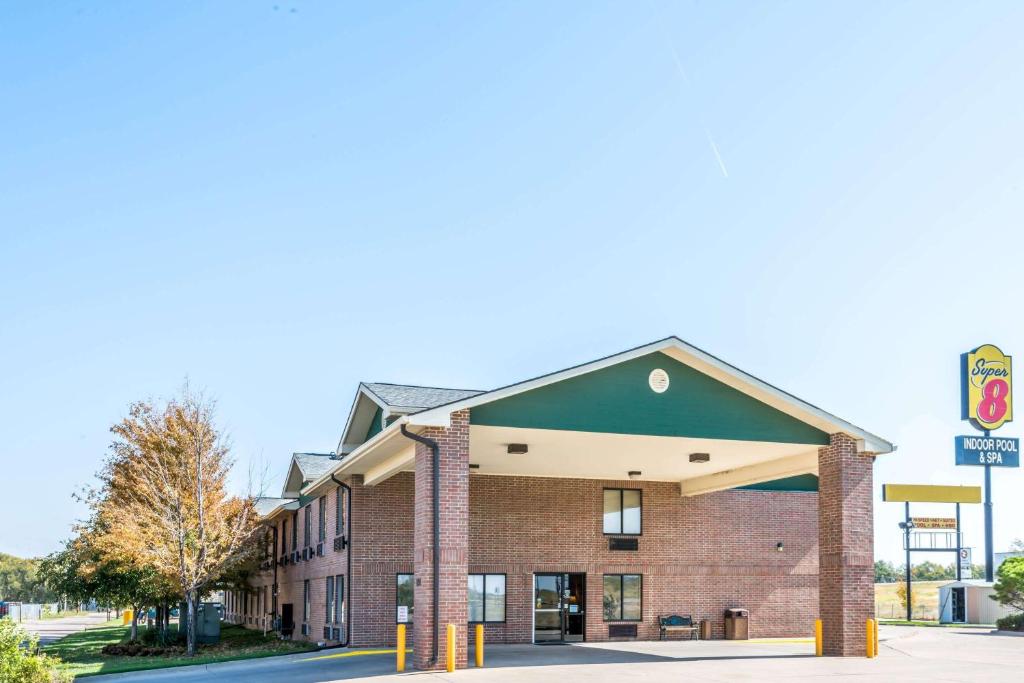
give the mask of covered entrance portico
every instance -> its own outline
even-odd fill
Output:
[[[864,654],[863,620],[873,616],[872,465],[874,455],[892,451],[893,445],[751,376],[673,337],[598,361],[419,412],[400,415],[344,458],[337,476],[360,476],[362,485],[374,488],[404,475],[413,481],[412,538],[415,584],[414,661],[418,668],[442,667],[446,624],[457,628],[457,666],[466,666],[470,614],[466,590],[470,575],[505,575],[501,620],[485,622],[489,640],[512,643],[584,640],[592,643],[622,637],[655,640],[659,614],[682,613],[712,621],[715,636],[722,637],[722,609],[741,606],[751,610],[753,635],[807,636],[818,616],[823,620],[826,655]]]

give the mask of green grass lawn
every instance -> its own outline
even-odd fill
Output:
[[[48,620],[59,619],[69,617],[76,617],[89,615],[95,612],[80,611],[78,610],[69,610],[61,612],[43,611],[41,618],[43,620]]]
[[[906,626],[940,627],[945,628],[974,628],[990,630],[995,627],[992,625],[961,624],[955,623],[940,623],[936,621],[928,621],[916,620],[907,622],[905,619],[879,619],[879,623],[883,625]]]
[[[66,637],[43,648],[44,653],[62,658],[65,668],[77,678],[93,675],[153,669],[263,657],[313,650],[316,645],[297,641],[280,641],[273,635],[264,636],[261,631],[244,629],[240,626],[222,625],[220,644],[212,645],[201,645],[198,654],[191,658],[180,655],[154,656],[110,656],[101,654],[101,649],[106,645],[124,642],[128,639],[129,627],[110,623],[103,626],[92,628]]]

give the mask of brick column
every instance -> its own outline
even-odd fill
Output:
[[[431,448],[417,442],[415,462],[415,526],[414,535],[415,567],[414,663],[417,669],[444,669],[447,624],[455,624],[457,628],[456,667],[467,667],[467,606],[469,470],[469,410],[452,413],[450,428],[428,428],[421,435],[438,442],[440,465],[440,568],[439,620],[440,626],[437,662],[431,662],[434,641],[433,618],[433,509],[432,497],[433,477],[433,456]]]
[[[857,453],[856,442],[845,433],[831,434],[830,445],[819,449],[819,608],[823,626],[823,649],[826,656],[864,656],[866,652],[865,620],[874,616],[872,453]]]

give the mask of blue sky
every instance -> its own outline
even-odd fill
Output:
[[[489,389],[674,334],[900,445],[876,466],[876,482],[981,483],[981,470],[953,467],[952,435],[971,431],[958,415],[958,354],[985,341],[1024,354],[1024,323],[1019,315],[1024,103],[1024,5],[998,2],[811,3],[315,3],[295,2],[7,3],[0,5],[0,452],[3,464],[0,551],[29,556],[53,550],[81,510],[69,495],[98,469],[114,423],[133,399],[171,394],[187,378],[216,397],[241,467],[269,465],[276,490],[291,451],[333,449],[359,379]],[[1024,535],[1024,474],[1012,469],[994,475],[997,549]],[[898,506],[877,502],[877,556],[899,561]],[[982,554],[981,510],[965,511],[966,541]]]

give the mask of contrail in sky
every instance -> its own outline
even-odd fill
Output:
[[[703,122],[701,114],[698,111],[698,117],[704,130],[707,140],[722,173],[724,178],[729,178],[728,172],[718,148],[709,129]],[[668,42],[668,46],[678,71],[686,85],[692,88],[692,84],[680,59],[677,52],[671,42]]]
[[[724,177],[728,179],[728,172],[726,168],[717,146],[711,135],[710,131],[705,127],[705,131],[708,141]]]

